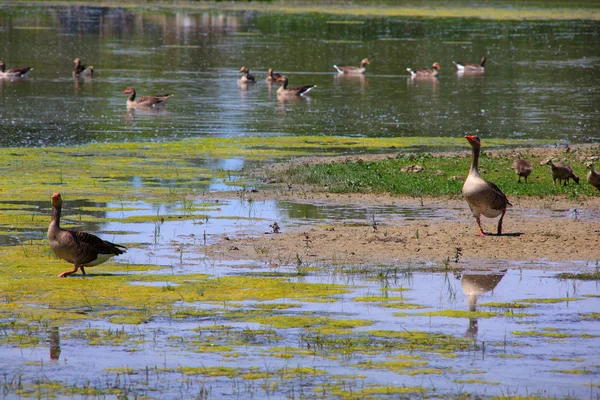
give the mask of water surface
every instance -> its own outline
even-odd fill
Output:
[[[449,18],[397,18],[336,16],[320,14],[290,14],[209,10],[190,11],[143,10],[81,6],[17,6],[5,4],[1,9],[0,23],[4,39],[0,45],[0,52],[8,66],[35,66],[28,79],[0,81],[1,146],[32,146],[67,145],[97,141],[166,140],[195,136],[313,135],[458,137],[475,131],[484,137],[515,138],[540,138],[570,142],[598,141],[599,61],[599,21],[589,20],[508,21]],[[287,74],[291,84],[317,84],[309,99],[294,101],[279,101],[274,88],[264,82],[268,67]],[[122,90],[133,85],[140,95],[175,92],[166,109],[127,111]],[[452,61],[477,62],[483,54],[489,58],[486,76],[458,76]],[[408,79],[407,67],[429,67],[435,60],[443,66],[438,80],[417,81]],[[371,60],[367,77],[337,77],[331,65],[357,65],[365,56]],[[96,67],[94,79],[71,79],[72,61],[76,57]],[[259,80],[251,87],[237,86],[238,68],[247,65]]]

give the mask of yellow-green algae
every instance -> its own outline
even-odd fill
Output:
[[[583,300],[582,298],[562,297],[560,298],[532,298],[517,300],[515,300],[515,302],[520,303],[526,303],[547,304],[551,304],[563,302],[567,302]]]
[[[594,372],[593,371],[585,369],[572,369],[570,370],[552,370],[552,372],[554,372],[566,374],[583,375],[587,374],[591,374]]]
[[[555,357],[551,357],[550,359],[551,361],[562,362],[584,362],[585,360],[581,358],[565,358]]]
[[[512,334],[516,336],[523,336],[542,337],[558,339],[570,338],[574,337],[583,338],[597,338],[599,335],[582,334],[564,333],[552,331],[538,332],[540,331],[513,331]]]
[[[486,302],[488,303],[484,303],[480,304],[480,307],[502,308],[509,308],[507,309],[516,308],[525,308],[532,307],[528,304],[526,304],[514,302]]]
[[[472,340],[447,334],[418,331],[371,330],[365,333],[379,338],[394,339],[393,348],[402,349],[412,351],[418,351],[444,353],[452,353],[456,351],[462,351],[472,349],[474,345]]]
[[[592,321],[596,320],[600,320],[600,313],[598,312],[593,312],[589,313],[579,313],[580,317],[581,315],[582,320]]]
[[[445,370],[437,368],[419,368],[428,364],[426,361],[382,361],[374,362],[369,360],[369,361],[359,363],[351,366],[369,369],[384,369],[389,370],[398,374],[413,376],[415,375],[434,374],[443,374]]]
[[[426,316],[433,317],[437,316],[455,318],[487,318],[504,316],[509,317],[530,317],[535,316],[538,314],[524,313],[514,313],[508,310],[502,313],[498,312],[470,311],[460,310],[439,310],[441,311],[425,312],[415,313],[410,315],[421,316]]]
[[[61,191],[67,207],[70,200],[79,199],[88,199],[95,202],[118,202],[142,200],[157,203],[167,200],[180,202],[194,194],[189,186],[209,182],[214,178],[227,178],[227,172],[200,167],[192,160],[239,157],[248,160],[270,160],[285,157],[312,154],[316,148],[324,155],[338,154],[340,148],[368,151],[379,151],[383,148],[402,148],[412,146],[446,146],[458,143],[456,138],[356,138],[300,136],[274,137],[198,138],[159,143],[120,143],[118,147],[111,144],[89,144],[75,147],[37,148],[8,148],[0,154],[0,174],[6,177],[3,182],[3,189],[0,193],[0,200],[11,201],[24,200],[49,202],[52,192]],[[489,146],[518,144],[523,142],[507,139],[491,139],[487,142]],[[142,183],[139,187],[131,188],[130,177],[138,177]],[[83,154],[88,157],[76,157]]]
[[[339,386],[335,387],[327,387],[328,391],[327,392],[339,399],[344,400],[360,399],[362,400],[381,399],[381,396],[386,396],[386,398],[398,398],[397,396],[401,396],[400,398],[405,398],[405,396],[422,396],[427,392],[426,388],[418,386],[417,387],[405,386],[372,386],[353,391],[345,390],[342,387]],[[324,390],[320,388],[315,392],[319,395]]]
[[[480,379],[457,379],[452,381],[459,384],[474,384],[493,385],[499,385],[502,383],[498,382],[493,382]]]
[[[5,300],[0,305],[0,318],[17,318],[27,321],[63,321],[97,318],[108,318],[123,317],[115,321],[139,323],[158,316],[169,317],[183,317],[186,312],[191,317],[197,318],[200,314],[190,314],[190,309],[181,307],[176,304],[182,301],[191,303],[199,301],[214,302],[255,300],[264,301],[290,298],[300,299],[327,298],[345,293],[350,289],[346,286],[335,284],[318,284],[295,282],[280,278],[259,278],[239,276],[230,276],[215,278],[205,274],[171,275],[127,273],[119,275],[118,270],[127,269],[126,265],[106,264],[103,269],[115,273],[94,275],[94,268],[88,268],[89,276],[60,279],[55,275],[71,267],[53,255],[44,241],[34,241],[22,246],[6,246],[0,248],[0,288]],[[159,285],[133,285],[137,282],[148,283],[170,281],[170,290],[165,290]]]

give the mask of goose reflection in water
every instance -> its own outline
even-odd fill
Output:
[[[335,74],[334,77],[334,84],[337,85],[348,85],[346,86],[360,85],[361,93],[368,85],[368,80],[366,76],[362,74]]]
[[[59,327],[51,327],[48,331],[50,346],[50,359],[55,361],[59,359],[61,352]]]
[[[462,275],[461,282],[462,289],[467,301],[468,310],[472,312],[476,311],[477,302],[478,296],[493,290],[506,274],[506,270],[490,272],[467,272]],[[469,325],[465,336],[471,338],[476,338],[478,331],[478,322],[477,318],[469,318]]]

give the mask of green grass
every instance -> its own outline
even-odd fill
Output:
[[[293,166],[281,172],[279,180],[287,183],[304,184],[311,184],[334,193],[388,193],[413,197],[430,196],[460,196],[462,187],[470,166],[470,151],[466,148],[464,153],[459,156],[442,156],[431,154],[404,154],[392,159],[370,162],[355,161]],[[483,154],[480,160],[480,172],[485,179],[494,182],[508,195],[509,199],[515,199],[522,196],[544,197],[551,196],[564,196],[577,199],[581,197],[594,195],[593,187],[585,182],[585,166],[573,159],[573,154],[565,154],[568,162],[581,179],[580,185],[571,183],[565,187],[559,185],[553,186],[549,167],[540,165],[541,158],[524,156],[532,163],[534,170],[527,184],[517,182],[517,175],[510,169],[514,159],[512,155],[493,155]],[[402,168],[416,164],[424,168],[420,173],[401,172]]]

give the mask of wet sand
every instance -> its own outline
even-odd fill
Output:
[[[326,205],[351,205],[355,207],[375,206],[398,206],[427,207],[452,216],[445,218],[404,220],[377,217],[375,226],[367,221],[363,224],[349,223],[341,219],[300,227],[281,226],[280,232],[260,235],[246,234],[224,238],[208,249],[209,256],[224,259],[259,260],[269,264],[280,265],[299,260],[306,263],[345,265],[387,264],[397,262],[412,262],[430,264],[441,264],[458,260],[472,264],[471,268],[499,260],[513,261],[536,268],[561,270],[593,266],[600,257],[600,196],[575,200],[562,197],[510,199],[513,204],[504,218],[503,235],[495,236],[498,219],[481,218],[484,230],[494,235],[477,237],[478,226],[463,198],[429,198],[419,199],[381,194],[335,194],[322,192],[311,187],[291,187],[286,186],[252,193],[228,193],[224,197],[243,197],[255,200],[281,200],[309,202]],[[336,159],[309,158],[295,162],[328,162]],[[529,149],[530,152],[543,152],[553,156],[557,149]],[[358,156],[363,159],[382,159],[390,155]],[[281,168],[286,166],[277,165],[270,168]],[[502,150],[509,153],[516,150]]]

